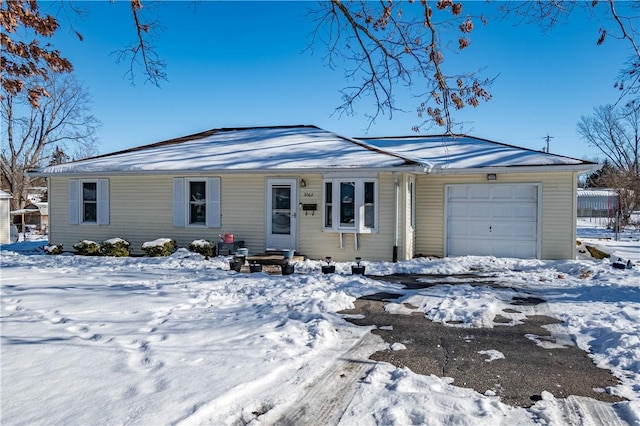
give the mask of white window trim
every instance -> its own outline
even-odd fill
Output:
[[[173,185],[173,225],[176,227],[201,228],[221,228],[221,208],[220,195],[221,181],[220,177],[197,177],[178,178],[174,178]],[[204,224],[200,223],[193,224],[189,222],[190,209],[189,190],[190,182],[205,182],[205,193],[206,207],[205,212],[206,218]]]
[[[356,233],[377,233],[379,220],[379,182],[377,177],[360,177],[356,178],[340,176],[342,177],[332,177],[323,179],[322,194],[323,205],[322,207],[323,217],[322,221],[323,225],[323,232]],[[340,226],[340,183],[350,182],[355,184],[355,196],[354,217],[355,221],[354,226]],[[374,226],[370,228],[365,226],[365,215],[364,188],[365,182],[372,182],[374,185]],[[332,210],[332,227],[326,227],[326,183],[332,182]]]
[[[69,224],[93,226],[100,225],[108,225],[110,221],[109,179],[69,179]],[[84,208],[83,187],[85,183],[96,183],[96,222],[91,222],[84,221],[83,206]]]
[[[185,190],[184,188],[185,200],[184,206],[185,212],[185,226],[193,228],[207,228],[208,226],[209,196],[209,183],[207,178],[190,177],[185,179]],[[189,198],[190,192],[190,184],[193,182],[204,182],[205,186],[205,223],[190,223],[191,208],[191,199]]]

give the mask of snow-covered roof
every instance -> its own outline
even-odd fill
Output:
[[[332,170],[381,169],[396,170],[405,166],[420,172],[448,173],[496,170],[507,168],[519,170],[551,166],[555,169],[587,171],[597,169],[597,164],[572,158],[516,147],[469,136],[455,135],[368,138],[351,139],[313,126],[288,126],[230,129],[217,129],[74,162],[46,167],[31,173],[44,176],[70,174],[83,174],[224,172]]]
[[[617,197],[617,194],[615,190],[606,188],[600,188],[596,189],[592,188],[577,188],[577,196],[580,197]]]
[[[42,168],[36,174],[48,175],[84,173],[203,172],[220,171],[243,171],[329,169],[395,168],[403,166],[414,166],[413,162],[362,143],[313,126],[272,127],[231,129],[215,129],[192,135],[79,161]]]
[[[8,193],[4,191],[0,190],[0,199],[9,199],[13,197]]]
[[[600,168],[595,163],[548,153],[536,151],[465,135],[437,135],[429,136],[386,137],[376,138],[358,138],[365,142],[386,151],[395,153],[411,160],[427,165],[432,172],[441,172],[461,170],[493,168],[535,167],[542,166],[568,166],[572,168],[590,170],[595,167]]]

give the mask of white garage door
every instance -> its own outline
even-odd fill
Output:
[[[482,184],[478,185],[447,185],[447,234],[447,256],[478,255],[487,255],[499,257],[538,258],[538,196],[539,186],[535,184]]]

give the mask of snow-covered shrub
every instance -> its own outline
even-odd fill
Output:
[[[124,239],[118,238],[114,238],[107,240],[103,241],[101,245],[101,253],[107,256],[124,257],[129,256],[130,252],[129,249],[130,243]]]
[[[63,245],[61,244],[50,244],[52,245],[47,245],[43,248],[45,252],[46,253],[50,255],[57,255],[62,253],[63,251]]]
[[[101,255],[100,246],[96,242],[89,240],[82,240],[77,243],[73,245],[74,248],[77,254],[88,256],[97,255]]]
[[[176,251],[176,244],[174,240],[167,238],[162,238],[152,241],[146,242],[142,244],[141,248],[145,253],[146,255],[151,257],[168,256]]]
[[[191,242],[188,246],[188,250],[202,255],[206,257],[212,257],[216,255],[216,245],[213,243],[205,240],[199,239],[201,240],[195,240]]]

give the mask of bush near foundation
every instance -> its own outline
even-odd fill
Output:
[[[50,255],[58,255],[62,253],[63,251],[63,245],[61,244],[50,244],[52,245],[47,245],[43,248],[45,252],[46,253]]]
[[[87,256],[95,256],[101,254],[100,245],[94,241],[88,240],[81,240],[73,245],[76,254]]]
[[[169,256],[176,251],[176,244],[174,240],[167,238],[161,238],[156,240],[143,243],[141,247],[142,251],[148,256],[153,257]]]
[[[191,242],[188,246],[188,250],[202,255],[206,257],[212,257],[216,255],[216,245],[213,243],[205,240],[199,239],[201,240],[195,240]]]
[[[130,255],[130,251],[129,249],[130,243],[124,239],[118,238],[114,238],[107,240],[103,241],[101,245],[101,253],[107,256],[122,257],[126,257]]]

